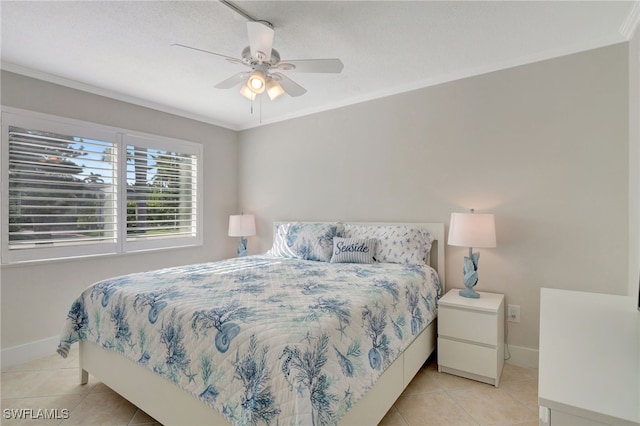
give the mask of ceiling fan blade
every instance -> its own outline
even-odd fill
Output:
[[[314,73],[339,73],[343,70],[344,66],[340,59],[334,59],[321,59],[299,60],[289,60],[281,61],[277,66],[278,69],[291,72]]]
[[[247,65],[240,59],[235,58],[221,54],[202,49],[185,45],[183,45],[178,43],[174,43],[170,45],[173,46],[185,48],[210,54],[218,56],[223,58],[230,62],[245,65]]]
[[[227,79],[224,80],[215,85],[214,87],[220,89],[228,89],[232,88],[237,85],[245,82],[251,73],[249,72],[240,72]]]
[[[295,82],[284,75],[280,73],[272,73],[272,77],[279,83],[286,93],[293,97],[304,95],[307,91],[307,90]]]
[[[252,21],[247,23],[249,42],[252,57],[260,61],[265,62],[270,61],[273,42],[275,32],[272,28],[260,22]]]

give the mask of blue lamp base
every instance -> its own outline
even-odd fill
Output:
[[[247,239],[243,237],[241,237],[238,245],[237,252],[238,257],[248,256],[247,255]]]
[[[466,256],[464,259],[464,283],[466,288],[458,293],[461,297],[474,298],[480,298],[480,294],[473,289],[477,283],[478,279],[477,271],[479,258],[479,253],[472,253],[470,248],[470,256]]]
[[[473,298],[480,298],[480,294],[477,292],[472,289],[474,288],[465,288],[464,290],[460,290],[458,294],[462,297]]]

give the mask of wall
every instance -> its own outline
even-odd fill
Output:
[[[629,154],[630,169],[629,176],[629,236],[630,240],[629,257],[629,292],[634,304],[638,303],[640,267],[640,23],[636,28],[629,44],[629,91],[630,95],[629,112],[630,121],[629,132],[630,147]]]
[[[514,363],[537,365],[540,288],[547,287],[619,294],[628,293],[629,167],[628,47],[626,43],[452,82],[245,131],[240,133],[239,201],[244,211],[256,214],[259,237],[252,237],[250,253],[268,250],[271,240],[271,224],[273,220],[434,221],[448,223],[451,212],[463,212],[470,208],[496,214],[498,248],[481,249],[478,290],[506,293],[507,303],[521,305],[521,324],[509,323],[508,336]],[[461,272],[465,248],[447,247],[447,288],[463,286]]]
[[[56,337],[60,332],[71,303],[85,287],[97,280],[124,273],[225,258],[235,255],[235,241],[226,236],[228,215],[236,212],[237,200],[237,132],[68,88],[3,71],[2,76],[2,105],[62,116],[126,129],[202,143],[204,155],[204,192],[202,201],[204,205],[204,241],[201,247],[55,262],[31,263],[25,266],[5,266],[0,270],[1,294],[1,344],[4,366],[23,356],[37,357],[41,352],[52,353],[57,345]]]

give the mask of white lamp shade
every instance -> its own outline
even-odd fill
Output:
[[[244,214],[240,215],[230,215],[229,220],[228,236],[235,237],[243,237],[252,236],[256,235],[255,219],[254,215],[250,214]]]
[[[274,100],[283,94],[284,94],[284,90],[280,84],[272,78],[268,78],[266,82],[266,90],[269,97],[272,101]]]
[[[250,90],[247,83],[246,83],[242,85],[240,92],[242,95],[243,96],[252,101],[256,99],[256,94]]]
[[[461,213],[452,213],[448,237],[448,244],[454,246],[474,247],[487,248],[496,247],[495,219],[493,214]]]

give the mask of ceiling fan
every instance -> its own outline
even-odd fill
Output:
[[[240,94],[251,100],[255,100],[256,96],[266,91],[271,101],[285,93],[294,97],[305,94],[307,90],[279,71],[307,73],[340,73],[344,66],[340,59],[321,59],[281,60],[279,52],[273,48],[273,41],[275,32],[271,24],[265,21],[252,21],[247,22],[249,45],[243,49],[240,59],[198,48],[175,43],[172,45],[215,55],[223,58],[232,63],[247,66],[252,70],[237,73],[214,86],[219,89],[230,89],[242,83]]]

